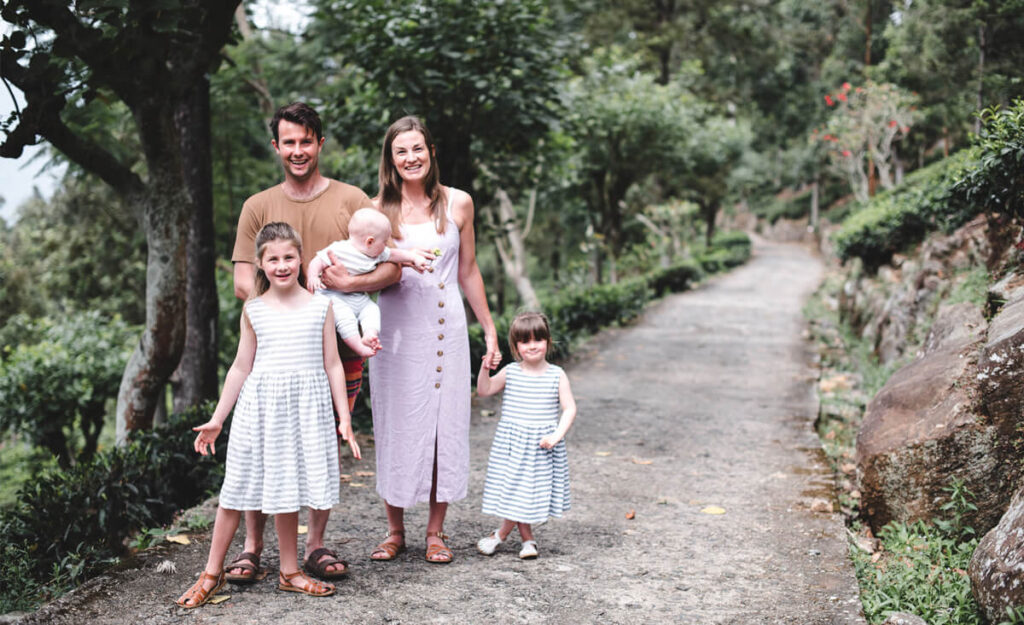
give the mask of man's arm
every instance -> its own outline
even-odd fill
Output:
[[[254,289],[255,285],[255,273],[256,269],[253,263],[241,261],[236,261],[234,264],[233,276],[234,290],[236,297],[243,301],[247,300]]]
[[[328,252],[332,262],[331,266],[323,270],[321,278],[326,287],[331,290],[343,292],[375,292],[398,282],[401,277],[401,269],[397,264],[387,262],[379,264],[373,271],[363,274],[352,276],[345,268],[338,258],[332,252]],[[236,263],[236,295],[238,290],[237,271]]]

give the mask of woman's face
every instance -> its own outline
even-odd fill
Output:
[[[391,147],[391,154],[392,162],[403,182],[422,182],[425,178],[431,165],[430,152],[422,133],[417,130],[410,130],[398,134],[393,141]]]

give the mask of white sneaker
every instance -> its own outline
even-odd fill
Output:
[[[482,554],[490,556],[494,554],[498,546],[504,542],[500,537],[500,530],[495,530],[495,531],[479,540],[477,544],[478,551]]]
[[[522,547],[519,553],[519,559],[534,559],[538,557],[538,552],[536,540],[529,540],[522,543]]]

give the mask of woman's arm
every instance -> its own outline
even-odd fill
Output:
[[[488,305],[483,280],[475,257],[475,237],[473,225],[474,209],[471,197],[466,193],[449,187],[448,192],[455,194],[453,201],[453,217],[459,229],[460,243],[458,266],[459,284],[477,320],[483,328],[487,350],[484,364],[493,370],[500,364],[502,356],[498,347],[496,329]]]

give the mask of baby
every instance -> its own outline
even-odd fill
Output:
[[[396,249],[385,246],[391,237],[391,224],[387,217],[375,209],[365,208],[356,211],[350,219],[348,226],[349,236],[347,240],[337,241],[320,251],[310,263],[307,274],[307,288],[312,292],[320,292],[332,299],[337,332],[345,343],[358,355],[365,358],[372,357],[382,348],[379,340],[380,312],[376,303],[364,292],[345,293],[326,289],[320,276],[324,269],[332,265],[328,252],[333,253],[350,274],[357,275],[370,272],[381,262],[408,263],[420,269],[428,269],[433,256],[414,249]],[[360,325],[363,333],[361,338],[359,331]]]

